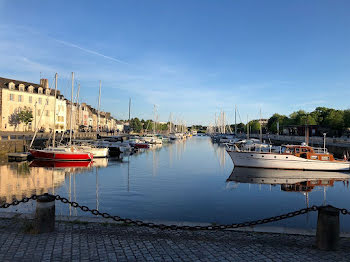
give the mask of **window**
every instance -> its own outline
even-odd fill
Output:
[[[42,98],[39,98],[38,101],[39,104],[42,104]]]
[[[28,88],[28,90],[31,94],[32,92],[33,94],[34,88],[31,84]]]
[[[19,91],[22,91],[23,92],[25,87],[24,84],[19,84]]]
[[[15,84],[12,82],[11,81],[8,85],[10,90],[14,90],[15,88]]]
[[[49,112],[50,111],[46,110],[46,116],[49,116]]]
[[[52,91],[50,89],[46,89],[45,92],[46,95],[50,95],[50,91]]]
[[[32,103],[32,96],[29,96],[29,103]]]
[[[18,102],[22,102],[23,100],[22,99],[22,95],[18,95]]]
[[[327,156],[323,156],[322,155],[321,160],[329,160],[329,157]]]
[[[15,99],[15,95],[14,94],[10,94],[9,96],[9,100],[12,101],[16,100]]]
[[[41,87],[38,88],[38,93],[41,94],[43,94],[43,88]]]
[[[41,114],[41,110],[39,108],[38,113],[39,117]]]
[[[49,103],[49,99],[47,97],[46,101],[46,105],[50,104]]]

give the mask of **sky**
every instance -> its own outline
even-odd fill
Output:
[[[129,98],[132,102],[131,116],[146,119],[153,118],[154,104],[159,121],[168,121],[171,113],[173,120],[182,121],[189,125],[194,124],[210,125],[214,123],[215,114],[225,110],[228,122],[233,123],[235,104],[239,110],[238,121],[259,118],[260,108],[264,119],[275,113],[288,114],[300,109],[311,111],[319,105],[345,110],[350,107],[350,1],[344,0],[315,1],[229,0],[184,0],[104,1],[82,0],[69,1],[25,0],[0,0],[0,76],[30,82],[38,83],[40,78],[47,78],[53,88],[54,73],[58,72],[58,89],[69,99],[71,95],[71,71],[75,74],[75,96],[80,83],[79,100],[97,107],[99,83],[101,79],[102,86],[101,107],[118,119],[127,119]]]

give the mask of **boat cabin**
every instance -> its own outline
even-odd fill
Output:
[[[326,149],[320,148],[314,148],[310,146],[302,145],[288,145],[281,149],[283,154],[293,155],[299,157],[301,157],[307,159],[325,161],[335,161],[334,156],[328,152],[327,151]]]

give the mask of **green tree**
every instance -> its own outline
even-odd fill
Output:
[[[343,130],[345,126],[344,121],[344,111],[340,110],[331,110],[327,117],[326,117],[324,121],[326,125],[330,128],[336,130],[341,131]]]
[[[249,122],[249,128],[252,133],[256,133],[259,132],[260,128],[260,125],[259,120],[253,120]]]
[[[130,120],[130,124],[131,130],[137,133],[140,133],[141,132],[143,127],[142,128],[142,124],[141,122],[138,118],[134,118]]]
[[[350,109],[346,109],[348,110],[344,110],[344,127],[346,128],[350,128]]]
[[[14,125],[16,129],[17,127],[22,122],[24,125],[23,129],[28,126],[29,123],[33,121],[33,114],[31,109],[26,107],[23,108],[19,108],[16,110],[14,112],[9,118],[9,121],[10,125]]]
[[[275,133],[277,133],[277,125],[279,125],[279,130],[282,131],[283,126],[288,124],[289,119],[288,118],[287,116],[283,115],[281,115],[276,113],[271,117],[270,117],[267,124],[267,128],[270,132]]]

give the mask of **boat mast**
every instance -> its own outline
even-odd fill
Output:
[[[249,139],[249,128],[248,115],[247,116],[247,139]]]
[[[55,94],[54,103],[54,122],[53,135],[53,139],[52,144],[54,148],[55,146],[56,132],[55,128],[56,130],[56,105],[57,89],[57,72],[55,75],[55,91],[54,96]]]
[[[262,122],[261,111],[261,107],[260,110],[260,122],[259,120],[260,128],[260,142],[262,142]]]
[[[237,105],[235,105],[235,135],[237,135],[237,124],[236,119],[237,109]]]
[[[70,124],[70,139],[69,144],[71,147],[72,143],[72,132],[73,126],[72,128],[73,120],[73,99],[74,83],[74,72],[72,72],[72,80],[71,97],[71,107]]]
[[[226,134],[226,130],[225,119],[225,112],[223,112],[223,133]]]
[[[131,109],[131,98],[129,98],[129,123],[130,123]]]
[[[78,124],[78,128],[79,127],[81,123],[80,122],[80,107],[79,102],[80,86],[80,82],[78,85],[78,88],[76,100],[77,105],[78,117],[78,122],[77,120]]]
[[[153,134],[155,134],[155,117],[156,111],[156,107],[154,104],[154,108],[153,112],[154,110],[154,114],[153,127]]]
[[[99,86],[99,92],[98,107],[98,117],[97,130],[98,135],[100,131],[100,111],[101,95],[101,81],[100,79]],[[129,124],[130,126],[130,122],[129,120]]]

